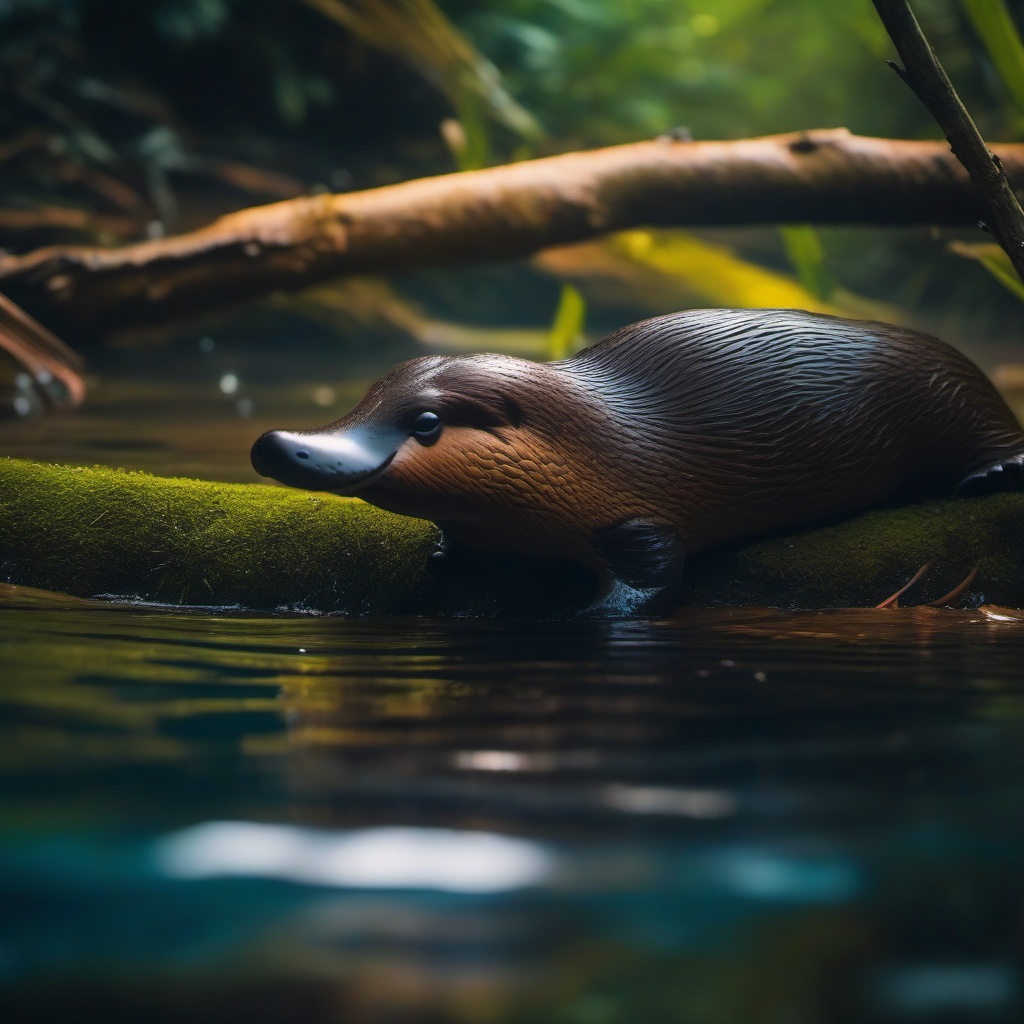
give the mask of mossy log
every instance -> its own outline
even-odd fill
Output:
[[[529,559],[489,556],[439,569],[429,567],[438,532],[432,524],[383,512],[359,501],[259,485],[238,485],[165,478],[113,469],[64,467],[0,458],[0,576],[8,582],[84,596],[188,606],[234,607],[257,610],[301,610],[370,615],[414,614],[558,616],[587,605],[594,582],[578,567]],[[801,607],[874,606],[896,591],[926,562],[932,566],[904,597],[909,604],[937,600],[977,570],[959,604],[994,603],[1024,607],[1024,494],[1014,493],[873,512],[845,523],[720,550],[690,563],[681,604]]]

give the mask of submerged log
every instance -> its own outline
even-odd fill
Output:
[[[356,615],[396,614],[566,616],[587,605],[595,583],[578,567],[526,558],[481,556],[472,565],[432,571],[428,564],[438,536],[433,524],[386,513],[358,501],[261,485],[236,485],[167,478],[103,468],[74,468],[0,458],[0,577],[8,582],[84,596],[185,606],[328,612]],[[872,512],[841,524],[719,550],[689,564],[680,601],[685,604],[814,608],[876,605],[903,586],[925,562],[932,566],[901,600],[909,605],[942,598],[976,569],[959,606],[991,603],[1024,608],[1024,493],[1013,493]]]
[[[233,213],[198,231],[114,249],[55,245],[23,255],[0,257],[0,288],[55,330],[71,325],[93,333],[190,315],[277,290],[293,290],[340,276],[526,256],[545,248],[631,227],[781,223],[976,225],[981,209],[976,189],[944,142],[865,138],[839,128],[735,141],[680,141],[672,137],[419,180],[355,193],[304,197]],[[995,146],[1014,187],[1024,187],[1024,144]]]

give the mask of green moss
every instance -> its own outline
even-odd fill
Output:
[[[425,562],[435,540],[435,530],[429,523],[388,515],[353,501],[264,486],[233,485],[154,477],[146,474],[99,468],[70,468],[3,459],[0,465],[0,557],[4,575],[14,581],[86,596],[109,594],[175,604],[241,605],[259,608],[286,606],[389,612],[408,609],[410,597],[420,585]]]
[[[563,564],[511,557],[483,557],[436,572],[428,566],[438,537],[434,525],[384,512],[358,501],[261,485],[236,485],[156,477],[106,468],[71,468],[0,458],[0,576],[10,582],[83,596],[108,595],[151,602],[270,609],[315,609],[353,614],[520,614],[550,616],[585,606],[594,585],[583,571]],[[981,499],[942,502],[871,513],[847,523],[720,551],[689,565],[682,599],[687,603],[818,607],[872,605],[898,589],[926,561],[934,566],[908,597],[912,604],[941,597],[978,566],[969,600],[1024,606],[1024,494],[1003,494]]]
[[[1024,606],[1024,493],[1002,493],[982,498],[935,501],[920,505],[871,512],[840,524],[716,552],[689,569],[684,597],[689,604],[770,605],[807,608],[873,606],[899,590],[927,562],[931,567],[903,599],[909,604],[927,603],[947,595],[973,571],[977,571],[961,604],[995,603],[1011,606]]]

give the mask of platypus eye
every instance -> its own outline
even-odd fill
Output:
[[[441,431],[442,421],[437,414],[427,411],[418,415],[410,434],[423,444],[428,445],[436,441]]]

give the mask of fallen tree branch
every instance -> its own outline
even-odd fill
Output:
[[[438,535],[433,524],[387,513],[355,500],[261,485],[234,485],[158,477],[103,468],[83,469],[0,458],[0,580],[88,597],[100,596],[181,605],[321,611],[355,614],[515,615],[548,618],[573,614],[591,600],[596,582],[578,567],[526,558],[479,555],[467,566],[432,571],[427,566]],[[776,606],[794,608],[873,606],[903,587],[923,563],[931,567],[900,600],[908,605],[934,601],[950,593],[976,569],[960,605],[987,603],[1024,607],[1024,494],[1010,493],[872,512],[839,525],[721,549],[689,564],[680,601],[690,605]]]
[[[187,316],[273,291],[297,289],[339,276],[525,256],[551,246],[640,225],[724,225],[789,222],[965,225],[976,223],[982,208],[964,169],[942,143],[866,138],[835,129],[734,141],[686,142],[668,138],[414,181],[356,193],[305,197],[240,211],[195,232],[114,249],[52,246],[23,255],[0,258],[0,289],[54,329],[101,333],[115,328]],[[1014,184],[1024,187],[1024,145],[1005,145],[997,150]]]
[[[85,396],[84,367],[80,358],[57,338],[0,293],[0,351],[7,353],[27,374],[42,400],[54,410],[67,411],[80,405]]]
[[[929,111],[945,135],[953,153],[965,168],[976,186],[987,211],[985,224],[1006,252],[1020,277],[1024,282],[1024,212],[1002,166],[1000,158],[989,149],[975,123],[956,92],[937,56],[921,29],[907,0],[874,0],[874,5],[905,66],[889,63]]]

